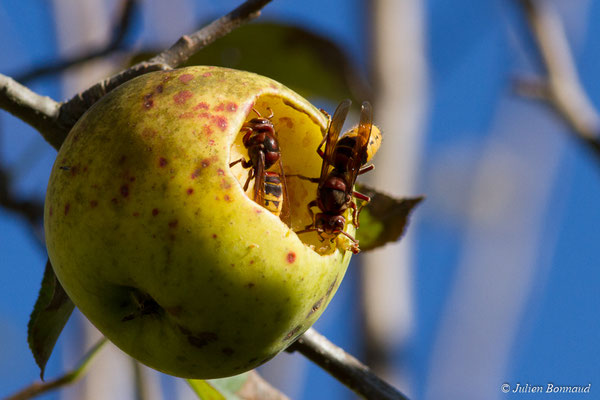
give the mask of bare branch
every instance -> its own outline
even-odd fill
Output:
[[[407,397],[373,373],[370,369],[355,358],[347,353],[342,349],[336,346],[311,327],[294,343],[288,349],[288,351],[298,351],[309,359],[314,362],[338,380],[356,393],[367,399],[374,399],[385,400],[389,399],[400,400],[407,400]]]
[[[58,148],[66,136],[64,130],[59,127],[56,122],[59,114],[60,104],[48,97],[39,95],[7,76],[0,74],[0,107],[27,123],[39,131],[42,135],[53,147]]]
[[[87,109],[103,96],[121,84],[140,75],[154,71],[172,69],[182,64],[192,55],[238,27],[258,17],[262,8],[272,0],[248,0],[226,15],[218,19],[191,35],[184,35],[171,47],[149,60],[137,64],[95,85],[66,102],[60,110],[59,123],[68,131]]]
[[[519,0],[525,12],[531,31],[535,38],[542,61],[547,71],[546,83],[547,87],[545,92],[549,95],[547,100],[572,129],[577,138],[593,151],[596,156],[600,158],[600,117],[592,105],[583,88],[578,77],[571,52],[568,44],[563,26],[556,12],[549,1],[529,0]]]
[[[117,19],[118,22],[113,26],[111,37],[108,43],[99,48],[87,51],[83,54],[49,63],[20,75],[16,76],[14,80],[24,83],[48,75],[55,74],[77,65],[99,58],[104,57],[122,48],[125,36],[131,24],[138,0],[124,0],[120,11],[120,15]]]
[[[103,346],[107,342],[107,338],[101,338],[86,354],[79,363],[77,367],[73,370],[56,379],[45,382],[36,382],[4,400],[24,400],[33,398],[45,393],[73,383],[85,374],[90,362]]]
[[[236,394],[242,399],[247,400],[289,400],[289,398],[271,385],[266,381],[254,370],[248,373],[249,375],[246,381],[241,388]]]

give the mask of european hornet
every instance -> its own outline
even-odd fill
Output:
[[[251,109],[258,115],[254,118],[242,125],[241,132],[246,131],[243,137],[243,143],[247,150],[250,160],[242,158],[230,163],[230,168],[240,162],[243,168],[251,168],[243,188],[244,192],[248,189],[250,181],[254,178],[254,201],[282,219],[286,224],[290,224],[289,204],[278,139],[272,120],[273,112],[267,117],[263,117],[255,108]],[[270,170],[276,163],[280,172]]]
[[[372,157],[379,147],[381,140],[381,131],[372,125],[372,105],[368,102],[362,102],[360,121],[357,127],[352,129],[340,137],[339,136],[350,107],[351,101],[347,99],[339,104],[328,125],[327,133],[317,148],[317,152],[323,160],[320,178],[309,178],[297,175],[301,178],[318,184],[316,200],[311,201],[308,205],[308,210],[313,222],[303,230],[295,232],[298,234],[315,231],[319,234],[320,238],[324,240],[326,236],[332,240],[340,234],[346,235],[353,243],[352,252],[359,253],[358,241],[344,230],[346,222],[343,214],[347,208],[352,208],[352,222],[358,229],[359,225],[358,215],[363,206],[370,201],[369,197],[353,190],[357,176],[374,169],[373,165],[365,165]],[[359,209],[355,203],[354,198],[364,201]],[[316,206],[322,211],[315,215],[311,209]],[[325,144],[325,151],[321,150]],[[372,132],[375,133],[372,140]]]

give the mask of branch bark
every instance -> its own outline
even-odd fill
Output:
[[[294,343],[288,349],[289,352],[297,351],[318,365],[346,386],[361,396],[367,399],[390,400],[407,400],[407,397],[376,375],[366,366],[349,354],[329,341],[322,335],[312,328],[310,328]]]
[[[73,370],[56,379],[45,382],[36,382],[7,398],[4,400],[24,400],[33,398],[45,393],[75,382],[84,375],[90,362],[103,346],[107,342],[107,338],[103,338],[93,346],[86,354],[79,363],[77,367]]]
[[[573,58],[566,37],[564,28],[556,11],[549,1],[529,0],[519,0],[527,18],[528,23],[537,45],[541,59],[548,75],[543,83],[545,90],[540,91],[545,94],[544,98],[549,103],[571,128],[574,135],[588,148],[594,153],[600,162],[600,117],[592,105],[583,88],[577,74]]]
[[[248,0],[229,13],[190,35],[184,35],[172,46],[149,60],[137,64],[107,79],[100,82],[83,92],[73,97],[61,107],[59,117],[59,124],[68,131],[82,115],[89,108],[104,95],[123,83],[136,77],[149,72],[175,68],[185,62],[194,54],[238,27],[258,17],[262,8],[272,0]]]
[[[7,76],[0,74],[0,107],[38,130],[42,135],[53,147],[58,148],[64,139],[60,139],[64,132],[56,123],[60,109],[60,104],[48,97],[41,96]]]

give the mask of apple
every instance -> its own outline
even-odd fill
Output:
[[[250,170],[230,163],[249,154],[242,142],[241,126],[259,113],[271,117],[279,139],[285,173],[318,177],[322,161],[316,150],[327,128],[328,118],[303,98],[276,81],[251,73],[216,67],[191,67],[171,71],[150,73],[127,82],[101,99],[79,120],[60,149],[50,176],[45,205],[45,230],[48,253],[56,275],[75,305],[105,336],[126,353],[150,367],[175,376],[208,379],[238,374],[256,367],[278,354],[314,323],[326,307],[341,282],[352,254],[342,234],[334,242],[320,241],[316,233],[294,234],[312,221],[306,205],[316,197],[316,184],[293,177],[287,178],[291,226],[253,201],[252,184],[245,193],[243,186]],[[348,233],[354,234],[352,223],[347,226]]]

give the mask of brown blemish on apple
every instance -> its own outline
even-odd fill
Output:
[[[244,286],[248,288],[250,289],[254,287],[256,285],[252,282],[249,283]]]
[[[68,213],[70,209],[70,203],[66,203],[64,209],[64,215],[66,216]]]
[[[151,93],[146,95],[145,95],[143,99],[143,108],[147,110],[151,109],[154,106],[154,102],[152,98],[153,97],[153,93]]]
[[[163,84],[158,84],[156,88],[156,92],[160,94],[161,93],[163,92],[164,88]]]
[[[185,104],[189,98],[193,97],[193,93],[189,90],[182,90],[173,96],[173,99],[176,104],[181,105]]]
[[[281,125],[285,124],[288,128],[293,128],[294,124],[291,118],[287,117],[282,117],[278,119]]]
[[[118,200],[117,198],[113,198],[112,197],[111,202],[116,205],[117,203],[118,205]]]
[[[326,292],[326,296],[328,297],[332,292],[335,287],[335,286],[337,282],[337,275],[336,277],[332,283],[331,283]]]
[[[188,188],[186,192],[187,192],[188,196],[189,195],[193,194],[194,190],[194,189],[190,187],[191,188]]]
[[[205,135],[209,136],[212,135],[213,131],[211,126],[207,125],[204,125],[203,127],[203,131]]]
[[[318,311],[322,304],[324,300],[324,297],[321,297],[311,308],[311,309],[307,315],[306,318],[308,318],[317,311]]]
[[[178,79],[183,83],[186,84],[194,78],[194,75],[190,74],[181,74]]]
[[[127,158],[126,155],[122,155],[119,160],[118,163],[119,165],[123,165],[125,162]]]
[[[173,220],[169,222],[168,221],[168,226],[171,228],[176,228],[178,224],[178,220]]]
[[[93,208],[97,207],[98,203],[98,201],[96,200],[91,200],[90,203],[90,207]]]
[[[200,102],[192,109],[197,110],[201,110],[199,109],[207,110],[209,109],[209,105],[205,102]]]
[[[229,195],[224,195],[224,200],[227,202],[231,202],[233,201],[230,197]]]
[[[159,160],[159,167],[164,167],[168,164],[168,160],[166,158],[162,157],[160,157]]]
[[[293,252],[289,252],[287,255],[287,260],[290,264],[295,262],[296,258],[296,254]]]
[[[49,210],[49,215],[52,216],[53,214],[53,207],[50,207]]]
[[[234,354],[234,350],[233,349],[229,347],[224,347],[226,348],[222,348],[221,352],[226,356],[232,356]]]
[[[155,216],[157,216],[159,214],[159,210],[156,208],[155,207],[152,211],[152,215]]]
[[[298,325],[295,327],[290,331],[287,334],[282,341],[286,341],[291,339],[302,329],[302,325]]]
[[[140,213],[136,211],[137,212],[133,212],[132,215],[133,217],[137,217],[141,214]]]
[[[121,185],[120,192],[123,197],[127,198],[129,194],[129,188],[127,184],[126,184],[122,186]]]
[[[193,335],[188,335],[188,342],[193,346],[199,348],[205,347],[205,346],[218,340],[218,336],[216,333],[207,331],[205,332],[201,332],[197,334]]]
[[[213,233],[212,236],[213,239],[216,239],[218,237],[217,234]]]

